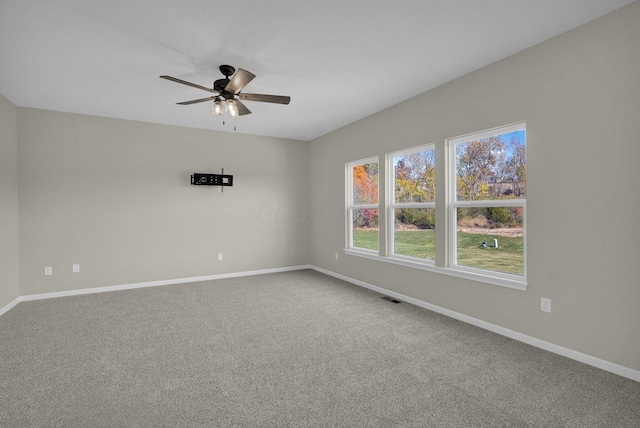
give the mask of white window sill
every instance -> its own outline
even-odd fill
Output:
[[[399,265],[412,268],[424,270],[437,273],[490,284],[508,288],[526,291],[528,285],[526,281],[517,277],[513,278],[498,276],[455,268],[447,268],[436,266],[431,262],[427,261],[423,262],[391,257],[383,257],[372,251],[353,249],[345,249],[344,253],[348,255],[366,258],[377,261]]]

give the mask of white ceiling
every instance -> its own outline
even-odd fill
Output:
[[[210,102],[181,107],[176,102],[206,97],[207,92],[158,78],[163,73],[205,86],[222,77],[217,66],[227,64],[253,72],[257,77],[245,87],[245,92],[292,96],[288,106],[245,101],[253,113],[236,119],[237,132],[251,134],[310,140],[388,107],[566,31],[632,2],[628,0],[228,0],[0,0],[0,93],[19,106],[233,132],[233,126],[212,115]]]

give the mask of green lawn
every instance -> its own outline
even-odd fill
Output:
[[[523,242],[522,237],[503,237],[495,235],[483,235],[458,232],[458,265],[520,275],[524,273]],[[427,229],[422,230],[396,231],[395,250],[396,254],[425,259],[435,259],[435,239],[433,230]],[[372,230],[354,230],[354,246],[378,251],[378,231]],[[479,248],[484,240],[489,244],[486,249]],[[494,239],[498,239],[498,248],[492,248]]]
[[[373,250],[378,250],[379,245],[378,230],[362,230],[354,229],[353,243],[354,247],[355,247]]]
[[[523,237],[503,237],[495,235],[485,235],[471,234],[459,232],[457,241],[458,255],[458,265],[478,268],[519,275],[524,275]],[[488,247],[485,249],[479,248],[483,241],[487,241]],[[494,238],[498,240],[498,248],[492,248]]]
[[[435,231],[432,229],[420,229],[418,230],[414,230],[396,231],[394,244],[395,254],[425,259],[435,259]]]

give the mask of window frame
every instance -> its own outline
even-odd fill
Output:
[[[347,162],[346,166],[347,198],[345,206],[346,208],[347,229],[346,240],[346,249],[351,251],[362,252],[367,254],[376,255],[380,253],[380,246],[378,242],[378,250],[373,250],[361,247],[357,247],[353,245],[353,213],[355,209],[374,209],[378,211],[378,240],[380,236],[380,161],[378,155],[354,161]],[[354,194],[353,183],[353,169],[355,166],[369,164],[372,163],[378,163],[378,203],[374,204],[355,204],[353,198]]]
[[[430,143],[392,152],[385,155],[386,178],[385,183],[386,197],[387,237],[387,256],[390,258],[428,265],[435,266],[435,254],[433,259],[426,259],[398,254],[395,253],[395,209],[413,209],[431,209],[436,210],[436,201],[434,196],[434,202],[423,202],[399,203],[395,202],[395,171],[394,158],[424,151],[432,150],[434,153],[434,159],[437,159],[436,143]],[[437,184],[434,190],[434,194],[437,194]],[[437,162],[434,166],[437,175]]]
[[[457,201],[456,170],[456,143],[500,135],[518,130],[525,130],[525,163],[527,158],[527,131],[526,120],[517,123],[506,125],[445,139],[440,142],[430,143],[349,162],[345,164],[346,185],[345,198],[346,239],[344,253],[350,255],[473,281],[523,291],[527,290],[527,204],[526,197],[517,199],[499,199],[475,201]],[[393,168],[393,157],[403,153],[411,153],[421,148],[431,146],[435,148],[437,181],[435,188],[435,201],[433,206],[437,223],[435,241],[436,248],[435,261],[393,254],[394,236],[391,231],[395,229],[394,210],[395,172]],[[455,263],[457,256],[457,209],[469,207],[522,207],[523,229],[523,275],[510,274],[484,269],[462,266]],[[378,204],[353,205],[353,166],[376,162],[378,166]],[[378,251],[353,246],[353,210],[361,208],[378,209]]]
[[[445,141],[445,149],[448,160],[446,168],[447,214],[447,227],[446,236],[447,244],[446,267],[471,277],[492,277],[498,285],[504,285],[516,288],[526,288],[527,280],[527,214],[526,193],[525,198],[511,199],[488,199],[469,201],[457,201],[457,192],[456,146],[460,143],[487,138],[521,130],[525,131],[525,160],[527,147],[526,136],[526,121],[512,124],[450,138]],[[523,274],[519,275],[461,265],[457,264],[457,212],[458,208],[487,208],[489,207],[499,207],[512,208],[521,207],[523,211]]]

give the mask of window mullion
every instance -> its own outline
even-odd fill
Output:
[[[523,199],[494,199],[490,200],[484,200],[462,201],[455,201],[451,204],[458,208],[466,208],[479,207],[483,208],[492,207],[513,207],[524,206],[526,201]]]

